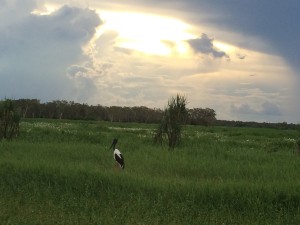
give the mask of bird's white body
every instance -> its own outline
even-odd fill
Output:
[[[120,168],[124,169],[125,165],[124,160],[124,158],[121,152],[117,149],[115,149],[113,153],[113,156],[115,160],[120,167]]]
[[[115,149],[113,153],[115,161],[116,159],[116,155],[120,158],[122,158],[122,156],[121,152],[117,149]]]

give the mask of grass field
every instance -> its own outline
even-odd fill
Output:
[[[44,120],[26,120],[21,123],[21,136],[12,142],[0,141],[0,224],[24,224],[28,225],[35,224],[51,225],[58,224],[95,224],[114,225],[131,224],[224,224],[300,224],[300,156],[295,153],[295,141],[300,131],[264,129],[188,126],[184,128],[183,141],[180,147],[171,153],[167,148],[153,145],[152,136],[156,125],[111,123],[103,122]],[[117,147],[124,154],[126,165],[124,172],[116,169],[111,150],[108,149],[114,136],[120,139]]]

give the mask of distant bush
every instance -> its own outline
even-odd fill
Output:
[[[0,140],[4,139],[8,139],[9,140],[13,138],[18,136],[19,132],[20,115],[16,111],[12,100],[7,99],[5,100],[0,102]]]

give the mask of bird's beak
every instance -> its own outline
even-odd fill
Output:
[[[117,139],[114,139],[112,143],[112,144],[109,149],[112,149],[114,145],[115,146],[117,143]]]

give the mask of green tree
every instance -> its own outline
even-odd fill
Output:
[[[7,99],[1,102],[0,103],[0,139],[11,139],[18,136],[19,132],[19,128],[20,116],[16,111],[12,100]]]
[[[185,122],[187,118],[188,113],[186,108],[187,100],[185,96],[178,94],[177,93],[176,97],[172,97],[169,99],[167,108],[164,111],[163,117],[154,137],[154,141],[162,145],[164,140],[167,139],[168,143],[169,149],[172,150],[179,144],[181,140],[181,136],[182,126]]]
[[[216,114],[214,110],[209,108],[204,108],[206,109],[200,108],[195,108],[188,110],[190,123],[193,125],[200,125],[209,126],[213,124],[216,120]]]

